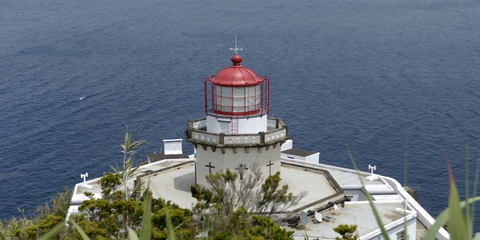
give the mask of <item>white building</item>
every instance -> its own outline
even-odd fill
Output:
[[[305,233],[311,238],[332,239],[339,235],[332,229],[340,224],[355,224],[361,239],[382,239],[380,229],[377,224],[366,196],[367,191],[373,198],[375,206],[391,239],[421,239],[435,221],[403,188],[395,179],[366,172],[362,172],[319,163],[319,153],[294,149],[286,124],[279,118],[268,118],[270,80],[266,77],[260,77],[251,69],[241,66],[242,59],[237,53],[231,58],[233,65],[204,80],[205,92],[205,118],[187,121],[186,140],[193,144],[195,154],[188,156],[181,153],[181,140],[177,139],[165,141],[165,153],[149,155],[149,163],[141,167],[134,178],[127,183],[131,190],[135,183],[148,182],[154,197],[161,197],[171,201],[185,208],[190,208],[197,201],[191,196],[190,186],[194,184],[205,184],[206,175],[227,169],[239,171],[249,171],[249,167],[255,164],[260,166],[264,177],[280,170],[282,179],[281,184],[288,184],[290,191],[296,194],[308,190],[308,195],[302,199],[300,203],[276,214],[280,224],[295,231],[295,239],[304,239]],[[101,192],[97,178],[75,186],[69,213],[75,213],[82,201],[86,199],[83,192],[90,191],[100,198]],[[437,239],[449,239],[448,233],[442,229],[437,235]]]

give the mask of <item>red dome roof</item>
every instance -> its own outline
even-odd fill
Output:
[[[216,85],[227,86],[252,86],[260,84],[263,80],[252,70],[248,68],[244,67],[240,64],[242,60],[241,56],[237,54],[234,54],[231,59],[233,66],[225,68],[220,71],[212,78],[211,82]]]

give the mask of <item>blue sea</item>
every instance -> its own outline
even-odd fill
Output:
[[[347,147],[361,170],[368,171],[368,165],[376,165],[379,174],[390,176],[416,190],[424,207],[434,216],[447,206],[448,183],[447,165],[451,166],[458,186],[464,196],[466,178],[472,194],[477,160],[480,154],[480,18],[480,0],[428,0],[420,1],[374,0],[222,1],[134,0],[130,1],[82,0],[0,0],[0,131],[3,141],[0,154],[0,220],[21,216],[20,209],[28,216],[33,215],[37,206],[45,204],[66,186],[70,188],[82,180],[79,175],[88,172],[90,178],[99,177],[112,166],[121,165],[122,157],[120,145],[127,130],[138,139],[149,141],[138,149],[137,162],[144,160],[148,154],[162,149],[163,139],[184,137],[187,120],[205,117],[203,99],[203,79],[229,65],[236,33],[244,65],[271,79],[271,116],[284,118],[296,148],[320,152],[321,163],[353,168]],[[183,152],[193,153],[193,146],[184,141]],[[480,231],[480,210],[476,210],[476,231]]]

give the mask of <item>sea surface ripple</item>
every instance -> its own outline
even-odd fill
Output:
[[[368,170],[368,164],[377,165],[378,173],[393,177],[418,191],[422,205],[435,217],[446,206],[448,190],[447,161],[451,164],[459,189],[464,189],[465,177],[473,184],[475,166],[480,147],[480,24],[480,2],[467,0],[383,1],[350,0],[328,1],[246,1],[238,2],[218,1],[112,1],[9,0],[0,2],[0,133],[5,139],[0,157],[0,219],[22,216],[18,209],[24,209],[27,215],[33,215],[37,206],[45,204],[66,186],[71,188],[80,180],[80,174],[88,172],[90,177],[99,177],[113,165],[121,164],[120,145],[128,124],[128,131],[149,142],[139,150],[137,161],[144,160],[146,154],[161,150],[163,138],[183,138],[187,120],[203,117],[203,79],[230,65],[234,35],[237,33],[244,65],[271,79],[271,116],[284,118],[296,148],[321,152],[320,162],[352,168],[347,146],[361,170]],[[468,172],[465,163],[465,143],[469,141]],[[193,153],[192,146],[185,142],[184,152]],[[477,209],[476,223],[480,222],[480,213]]]

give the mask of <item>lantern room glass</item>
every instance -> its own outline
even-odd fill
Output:
[[[213,107],[216,112],[233,113],[251,113],[259,111],[261,107],[261,86],[259,85],[253,86],[239,87],[217,86],[214,86]]]

